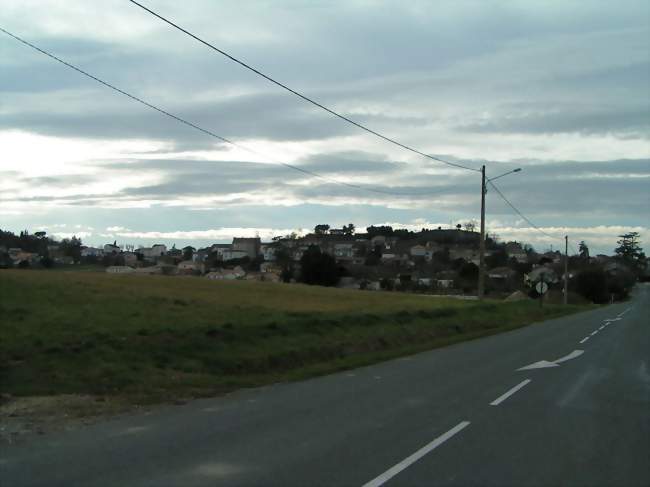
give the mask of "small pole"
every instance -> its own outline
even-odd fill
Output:
[[[569,304],[569,236],[565,234],[564,239],[564,305]]]
[[[480,230],[479,261],[478,292],[478,299],[482,300],[484,296],[485,270],[485,205],[486,183],[485,165],[483,165],[481,169],[482,176],[481,193],[481,217]]]

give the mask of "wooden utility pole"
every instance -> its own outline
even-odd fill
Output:
[[[479,257],[479,264],[478,295],[478,299],[482,300],[484,296],[485,274],[485,207],[486,185],[486,180],[485,165],[483,165],[481,169],[482,176],[481,191],[481,213],[480,234]]]
[[[566,306],[569,302],[569,236],[565,234],[564,239],[564,303]]]

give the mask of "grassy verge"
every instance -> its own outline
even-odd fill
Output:
[[[86,394],[124,399],[132,403],[145,404],[190,397],[208,396],[243,387],[327,373],[516,328],[537,321],[579,311],[586,307],[549,305],[540,309],[535,302],[472,302],[405,294],[352,291],[295,285],[249,282],[212,282],[197,278],[150,276],[120,276],[85,272],[73,273],[4,270],[0,274],[0,391],[17,396],[35,396],[65,394]]]

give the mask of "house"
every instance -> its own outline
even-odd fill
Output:
[[[81,250],[81,257],[87,258],[90,257],[100,258],[104,255],[104,251],[102,249],[91,247],[83,247]]]
[[[209,249],[209,254],[216,254],[218,260],[225,260],[223,256],[224,252],[229,252],[233,249],[232,248],[231,244],[213,244]]]
[[[465,247],[460,247],[456,246],[449,249],[449,256],[451,260],[462,259],[469,262],[479,265],[480,257],[478,249],[469,248]]]
[[[516,242],[509,242],[506,244],[505,251],[509,258],[513,258],[519,263],[528,263],[528,256],[522,247],[520,243]]]
[[[365,289],[367,290],[376,291],[380,291],[381,289],[381,285],[380,281],[368,281],[365,285]]]
[[[260,252],[265,260],[263,261],[271,262],[276,260],[275,254],[277,249],[277,245],[270,243],[262,243],[260,246]]]
[[[108,273],[117,274],[129,274],[135,272],[135,269],[131,267],[127,266],[110,266],[106,268],[106,272]]]
[[[427,252],[427,251],[426,247],[418,244],[419,245],[412,246],[410,249],[410,255],[415,258],[419,257],[422,258],[426,258]]]
[[[116,254],[120,252],[121,250],[119,246],[118,247],[115,243],[113,244],[105,244],[103,248],[103,253],[106,254]]]
[[[245,257],[249,257],[249,254],[245,251],[240,250],[236,250],[232,249],[234,250],[223,250],[221,253],[221,260],[226,261],[228,261],[236,259],[240,259]]]
[[[205,262],[209,256],[210,250],[211,249],[205,248],[202,249],[198,249],[192,256],[192,260],[196,262]]]
[[[164,256],[167,252],[167,247],[163,244],[156,244],[151,247],[143,247],[137,250],[142,254],[144,259],[150,261],[155,261],[159,257]]]
[[[452,279],[437,279],[436,282],[436,287],[442,289],[449,289],[454,287],[454,280]]]
[[[242,238],[234,237],[232,244],[232,250],[235,251],[243,252],[251,259],[255,259],[259,255],[260,251],[261,241],[259,237],[251,238]]]
[[[127,266],[134,266],[136,265],[138,261],[138,257],[136,253],[132,252],[124,252],[120,255],[122,256],[124,260],[124,264]]]
[[[338,260],[351,260],[354,256],[354,243],[335,243],[333,249],[334,257]]]

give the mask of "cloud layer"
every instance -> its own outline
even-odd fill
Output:
[[[0,227],[14,229],[58,224],[132,228],[132,239],[155,233],[191,239],[223,235],[219,229],[297,229],[321,222],[369,224],[390,221],[407,225],[418,220],[447,222],[477,218],[479,182],[475,175],[433,163],[365,134],[275,87],[127,3],[107,0],[100,9],[78,0],[63,3],[26,0],[4,4],[2,26],[90,72],[181,117],[253,149],[253,153],[235,149],[115,93],[2,35],[0,46],[0,140],[4,153],[0,165]],[[491,177],[521,166],[524,171],[496,182],[510,201],[543,228],[579,228],[606,251],[606,232],[625,227],[649,228],[650,158],[650,51],[648,47],[650,6],[644,1],[626,1],[615,6],[597,2],[534,3],[530,2],[475,3],[441,2],[374,3],[360,2],[193,2],[191,7],[167,0],[152,2],[151,6],[210,41],[342,113],[416,148],[475,167],[485,164]],[[533,241],[540,238],[493,191],[488,194],[488,214],[502,233]],[[282,166],[284,162],[324,176],[320,180]],[[116,231],[88,231],[89,242]],[[372,191],[336,184],[333,180],[364,187]]]

